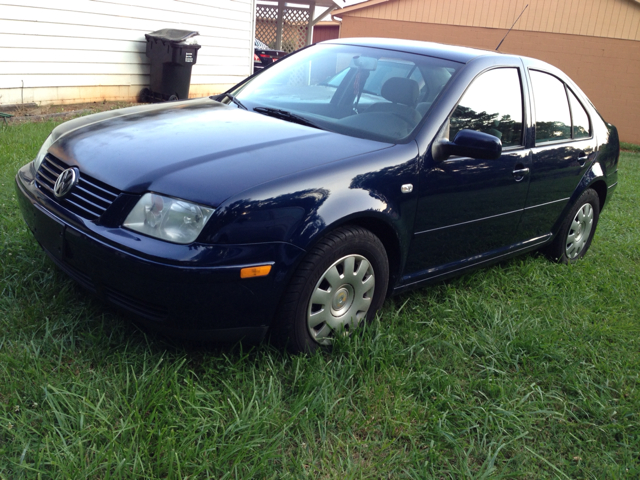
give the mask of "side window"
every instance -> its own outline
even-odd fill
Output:
[[[463,129],[470,129],[490,134],[500,138],[504,147],[522,145],[522,128],[523,122],[522,91],[518,68],[498,68],[482,74],[474,80],[463,96],[451,117],[450,122],[449,138],[453,140],[458,132]]]
[[[579,101],[571,90],[569,90],[569,94],[573,124],[573,139],[587,138],[591,136],[590,129],[590,123],[589,118],[583,106]]]
[[[571,128],[571,116],[564,83],[555,77],[549,74],[531,70],[530,74],[532,82],[535,105],[536,117],[536,144],[553,141],[568,139],[572,139]]]

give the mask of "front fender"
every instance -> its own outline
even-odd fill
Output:
[[[386,223],[396,232],[401,242],[408,242],[415,214],[416,192],[402,193],[401,187],[408,184],[417,185],[418,171],[418,150],[415,142],[402,145],[395,145],[386,149],[345,159],[284,177],[253,188],[224,202],[216,211],[216,215],[202,238],[205,243],[229,243],[234,244],[282,241],[306,250],[329,230],[347,222],[365,219]]]

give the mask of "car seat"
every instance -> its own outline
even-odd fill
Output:
[[[380,112],[393,113],[399,116],[414,126],[418,124],[422,118],[415,108],[416,103],[419,93],[419,87],[417,82],[411,79],[399,77],[391,77],[383,85],[381,91],[381,96],[389,102],[376,102],[367,109],[368,113]]]

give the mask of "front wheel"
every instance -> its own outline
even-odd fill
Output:
[[[592,189],[587,189],[579,198],[565,219],[555,239],[548,249],[548,254],[556,261],[567,264],[576,262],[585,255],[592,241],[595,232],[599,217],[600,205],[598,194]]]
[[[349,226],[337,229],[321,239],[305,258],[293,278],[285,295],[273,329],[273,336],[295,353],[313,351],[322,346],[330,346],[336,335],[348,335],[368,318],[372,318],[376,311],[382,304],[386,295],[389,276],[388,260],[384,246],[372,232],[357,226]]]

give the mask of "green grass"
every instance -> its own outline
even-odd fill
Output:
[[[621,142],[620,147],[621,145],[621,150],[625,151],[629,151],[635,153],[640,153],[640,145],[625,142]]]
[[[24,225],[16,205],[13,176],[35,154],[54,123],[10,126],[0,133],[0,479],[41,478],[413,478],[640,478],[640,247],[640,153],[622,153],[618,189],[601,218],[593,245],[585,259],[573,267],[553,264],[540,255],[530,255],[388,300],[377,320],[351,338],[341,340],[332,352],[295,357],[268,346],[194,347],[145,333],[83,292],[47,260]]]

